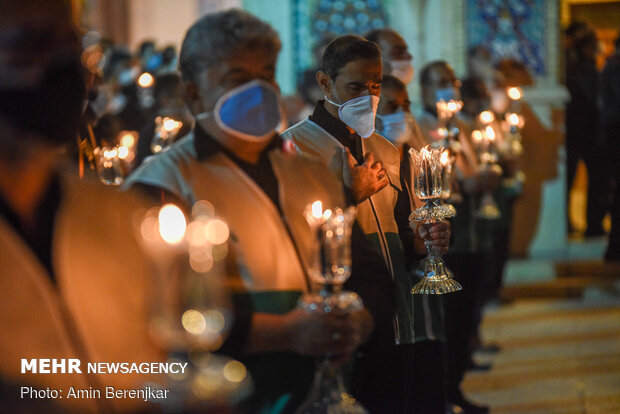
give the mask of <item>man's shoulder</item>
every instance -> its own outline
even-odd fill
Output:
[[[179,197],[184,198],[184,194],[187,190],[183,172],[188,168],[190,164],[197,161],[197,156],[194,144],[194,135],[191,133],[186,136],[175,143],[171,147],[165,151],[148,158],[141,166],[129,175],[123,184],[122,188],[127,189],[137,184],[139,184],[161,188]]]
[[[306,118],[294,125],[285,130],[281,135],[285,139],[289,140],[298,138],[302,137],[307,137],[312,134],[316,134],[317,132],[322,131],[322,128],[317,124],[308,118]]]

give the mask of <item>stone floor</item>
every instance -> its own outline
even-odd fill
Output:
[[[555,275],[536,280],[528,267],[520,279],[513,268],[513,278],[505,290],[504,298],[508,303],[485,311],[481,332],[485,342],[498,344],[502,350],[495,355],[478,353],[474,357],[478,363],[492,363],[492,369],[486,372],[468,372],[462,388],[471,401],[491,406],[491,413],[532,414],[579,414],[583,413],[620,414],[620,268],[594,261],[591,266],[583,263],[567,264],[536,264],[540,268],[554,268]]]

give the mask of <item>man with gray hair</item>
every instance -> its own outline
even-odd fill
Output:
[[[308,391],[312,376],[315,356],[332,354],[337,362],[348,360],[358,346],[369,337],[374,319],[378,325],[391,318],[390,296],[391,282],[380,257],[365,242],[360,229],[354,227],[352,245],[354,256],[349,288],[359,292],[371,313],[365,310],[346,315],[310,314],[296,307],[298,297],[310,288],[309,270],[315,233],[311,231],[303,216],[306,205],[320,199],[326,207],[344,207],[344,193],[321,163],[296,154],[287,148],[275,131],[281,121],[279,90],[275,80],[275,70],[280,44],[277,34],[269,25],[241,10],[230,10],[202,17],[187,32],[179,55],[186,101],[196,120],[195,130],[163,153],[152,157],[128,178],[126,186],[138,186],[166,199],[174,199],[188,206],[202,199],[209,200],[231,229],[231,255],[238,261],[230,266],[229,278],[236,309],[236,325],[223,348],[247,365],[255,384],[255,392],[242,409],[248,412],[292,412]]]

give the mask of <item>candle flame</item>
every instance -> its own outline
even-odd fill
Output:
[[[103,155],[106,160],[110,160],[118,156],[118,150],[115,148],[111,148],[113,149],[104,149],[103,154]]]
[[[441,163],[444,167],[448,165],[449,161],[449,152],[448,150],[444,150],[441,155],[440,157],[440,161]]]
[[[487,110],[482,112],[481,112],[479,116],[480,121],[484,124],[488,124],[494,121],[496,119],[495,118],[492,112]]]
[[[311,207],[312,215],[314,218],[318,219],[322,217],[323,216],[322,203],[320,200],[316,200],[318,201],[313,202]]]
[[[422,157],[422,159],[427,160],[431,160],[432,158],[432,154],[430,150],[429,149],[429,145],[427,145],[420,150],[420,153]]]
[[[520,100],[522,97],[522,93],[521,88],[517,87],[510,87],[509,89],[508,87],[507,93],[510,99],[515,100]]]
[[[460,106],[458,102],[456,101],[449,101],[447,104],[447,109],[452,113],[457,112],[460,108]]]
[[[329,219],[332,215],[333,214],[331,209],[326,209],[323,214],[322,216],[325,220]]]
[[[474,130],[471,136],[475,143],[479,143],[481,142],[483,138],[482,133],[480,130]]]
[[[487,126],[485,132],[487,137],[490,141],[494,141],[496,137],[496,136],[495,132],[491,126]]]
[[[185,217],[183,213],[179,207],[173,204],[165,204],[160,210],[158,215],[159,229],[160,235],[165,242],[169,244],[177,244],[183,240],[187,225]]]
[[[130,151],[128,147],[126,146],[120,146],[118,149],[118,157],[121,159],[126,159],[129,155]]]
[[[132,147],[135,143],[135,137],[134,132],[128,131],[124,131],[119,135],[121,136],[120,141],[121,146],[128,147]]]
[[[150,73],[146,72],[145,72],[140,75],[138,79],[138,83],[141,87],[146,88],[153,86],[154,82],[154,78],[153,77]]]
[[[518,126],[519,124],[519,115],[515,113],[508,113],[507,116],[508,123],[513,126]]]
[[[167,132],[171,132],[181,127],[182,123],[170,118],[165,117],[163,121],[163,129]]]

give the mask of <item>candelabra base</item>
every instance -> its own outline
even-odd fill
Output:
[[[334,369],[330,366],[328,359],[324,359],[319,366],[315,374],[314,382],[312,388],[305,401],[295,412],[295,414],[368,414],[368,412],[356,399],[346,392],[340,370]]]
[[[445,265],[442,259],[434,256],[429,256],[424,262],[423,278],[412,288],[411,293],[414,294],[444,294],[462,290],[462,286],[458,282],[451,278],[452,273]]]
[[[462,286],[455,280],[448,277],[448,276],[443,275],[441,276],[426,276],[412,288],[411,293],[414,294],[445,294],[462,290]]]

